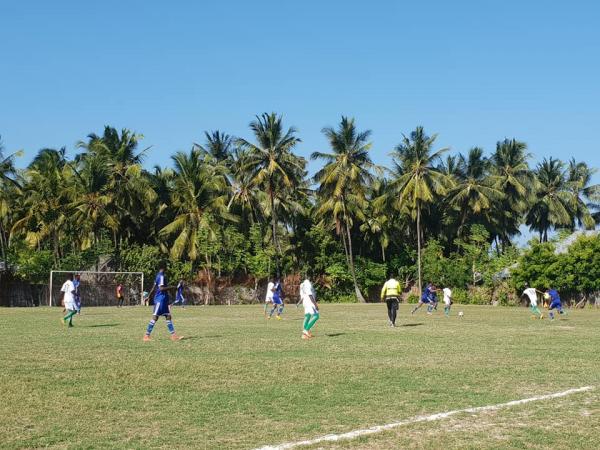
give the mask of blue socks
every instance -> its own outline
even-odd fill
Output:
[[[149,323],[147,327],[146,334],[147,335],[149,336],[152,332],[156,322],[153,318]],[[167,327],[170,334],[175,334],[175,331],[174,326],[172,320],[167,320]]]
[[[156,322],[153,318],[149,323],[147,327],[146,335],[150,335],[153,330],[154,326]]]
[[[174,326],[171,320],[167,320],[167,327],[169,331],[170,334],[174,334],[175,332]]]

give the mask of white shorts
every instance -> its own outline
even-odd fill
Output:
[[[273,303],[273,298],[266,298],[265,301],[265,303]]]
[[[305,307],[304,309],[304,313],[307,314],[313,315],[317,313],[316,309],[313,307]]]
[[[77,307],[74,301],[72,302],[66,302],[64,306],[65,309],[68,310],[74,311],[77,310]]]

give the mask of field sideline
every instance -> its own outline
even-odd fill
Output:
[[[423,310],[410,317],[409,306],[401,304],[398,329],[387,328],[385,305],[323,305],[313,341],[301,341],[302,310],[287,306],[283,321],[264,320],[261,306],[175,308],[174,315],[175,330],[186,338],[179,342],[170,342],[163,318],[156,324],[152,343],[143,343],[141,339],[150,316],[150,308],[87,308],[69,331],[59,324],[60,308],[0,309],[0,379],[2,386],[0,448],[251,448],[304,440],[447,411],[496,404],[593,385],[595,390],[495,411],[456,415],[437,422],[412,424],[349,441],[321,444],[306,448],[600,448],[600,310],[572,311],[564,321],[531,320],[525,308],[499,308],[455,305],[452,317],[427,316]],[[458,310],[466,312],[463,320],[455,317]]]

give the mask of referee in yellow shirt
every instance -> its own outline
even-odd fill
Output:
[[[400,283],[391,276],[389,280],[385,282],[381,291],[381,301],[385,301],[387,305],[388,314],[390,327],[395,327],[396,318],[399,307],[399,302],[401,290]]]

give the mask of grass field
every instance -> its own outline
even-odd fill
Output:
[[[60,308],[0,309],[0,369],[1,395],[0,448],[250,448],[317,437],[445,411],[500,403],[588,385],[597,387],[592,391],[491,412],[459,415],[435,422],[414,424],[355,440],[315,446],[319,448],[554,448],[600,448],[600,311],[572,311],[565,321],[531,320],[525,308],[454,307],[465,311],[465,318],[406,314],[409,307],[402,304],[398,329],[387,328],[385,305],[323,305],[313,341],[300,340],[302,311],[289,306],[282,321],[264,320],[261,306],[221,307],[192,307],[174,311],[176,331],[187,338],[179,342],[170,342],[163,318],[156,326],[151,343],[141,341],[151,310],[144,308],[87,308],[75,321],[75,329],[65,329],[59,324]]]

